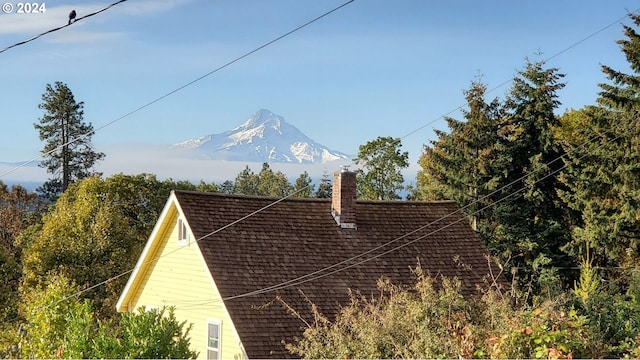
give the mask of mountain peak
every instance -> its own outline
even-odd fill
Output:
[[[283,117],[265,109],[260,109],[240,125],[233,129],[223,133],[209,135],[175,144],[172,148],[181,148],[196,151],[201,158],[232,160],[239,161],[262,162],[317,163],[324,163],[330,161],[351,159],[348,155],[331,150],[309,138],[292,125],[286,122]]]
[[[265,109],[261,109],[252,115],[252,116],[239,126],[231,131],[241,131],[251,129],[261,129],[263,133],[265,129],[272,129],[281,135],[282,133],[281,127],[285,124],[287,125],[283,117],[275,114],[269,110]]]

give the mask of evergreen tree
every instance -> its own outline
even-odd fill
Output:
[[[237,194],[252,195],[258,195],[258,185],[259,179],[257,175],[250,169],[248,165],[247,165],[244,170],[239,173],[236,177],[234,183],[233,193]]]
[[[570,207],[580,212],[582,221],[575,227],[572,242],[565,247],[574,255],[582,256],[588,248],[596,265],[602,267],[636,265],[640,256],[640,67],[640,34],[634,29],[640,26],[640,15],[628,14],[635,26],[623,25],[626,39],[618,41],[631,69],[631,73],[624,73],[607,66],[601,67],[609,82],[600,84],[601,91],[598,100],[598,106],[591,106],[570,114],[578,124],[574,138],[564,140],[564,144],[569,154],[562,180],[570,190],[562,192],[563,198]]]
[[[324,172],[321,179],[320,183],[315,194],[316,199],[317,198],[331,198],[332,196],[332,183],[328,173]]]
[[[234,190],[234,185],[232,181],[228,180],[226,180],[221,184],[219,188],[221,193],[228,194],[232,194]]]
[[[291,189],[291,185],[285,175],[279,171],[275,172],[270,168],[269,164],[265,162],[262,166],[262,168],[258,176],[257,195],[273,197],[284,197],[288,195]]]
[[[100,160],[104,158],[104,154],[94,151],[91,144],[91,137],[93,133],[93,126],[83,122],[83,102],[76,102],[70,89],[63,82],[56,82],[53,87],[48,83],[45,92],[42,96],[42,102],[38,107],[46,112],[37,124],[34,124],[35,129],[39,131],[39,138],[46,142],[42,152],[44,159],[40,164],[53,176],[37,190],[46,198],[54,200],[74,181],[88,177],[92,174],[90,169]]]
[[[506,115],[501,126],[496,150],[499,156],[494,163],[494,171],[501,176],[500,186],[509,185],[494,196],[495,203],[488,214],[495,226],[484,235],[493,251],[504,261],[511,259],[518,268],[522,269],[519,278],[526,286],[535,284],[544,270],[545,265],[568,266],[568,260],[561,248],[569,239],[568,213],[556,194],[562,185],[554,174],[562,167],[561,157],[564,152],[555,140],[552,128],[560,124],[553,111],[560,105],[556,93],[565,86],[559,82],[564,75],[558,73],[556,68],[543,68],[544,64],[527,62],[525,69],[519,72],[514,80],[505,102]]]
[[[498,140],[498,129],[501,116],[501,105],[497,99],[487,104],[485,100],[486,86],[478,81],[473,81],[469,90],[464,91],[469,110],[463,110],[464,122],[449,117],[445,118],[451,133],[436,130],[438,139],[431,142],[431,146],[425,146],[424,151],[419,160],[422,169],[417,173],[417,188],[412,198],[426,200],[453,199],[470,218],[474,229],[479,230],[476,212],[488,204],[490,199],[484,199],[495,187],[498,180],[492,169],[496,154],[495,145]]]
[[[302,197],[307,198],[312,197],[314,187],[312,183],[312,180],[309,175],[305,170],[296,180],[293,186],[292,192],[295,192],[295,197]]]
[[[363,145],[360,145],[358,155],[353,161],[362,168],[357,171],[358,194],[358,198],[368,200],[390,200],[399,199],[398,191],[404,188],[403,184],[404,180],[401,170],[408,167],[408,152],[401,152],[402,145],[400,138],[384,137],[378,137],[376,140],[370,141]]]

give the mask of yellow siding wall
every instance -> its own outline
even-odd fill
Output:
[[[187,246],[178,246],[177,210],[173,207],[167,214],[163,227],[156,235],[160,237],[157,248],[150,253],[148,258],[157,259],[156,263],[148,267],[146,273],[142,274],[142,281],[138,284],[136,292],[128,306],[130,311],[142,306],[152,307],[175,306],[175,313],[178,320],[193,324],[190,334],[191,340],[191,348],[199,352],[199,358],[206,359],[207,355],[207,320],[216,320],[221,322],[220,359],[240,359],[244,357],[239,339],[227,312],[223,307],[198,248],[190,235],[191,244]]]

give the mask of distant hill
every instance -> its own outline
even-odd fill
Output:
[[[180,142],[170,147],[174,149],[182,149],[193,153],[193,157],[209,159],[250,162],[270,162],[312,164],[325,163],[338,160],[351,160],[352,156],[328,148],[314,141],[290,124],[286,122],[282,116],[277,115],[266,109],[261,109],[240,125],[233,129],[222,133],[208,135]]]

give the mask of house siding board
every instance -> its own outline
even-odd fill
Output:
[[[457,276],[462,282],[465,295],[471,295],[489,272],[483,246],[453,202],[392,202],[378,201],[356,202],[357,230],[340,229],[331,215],[331,201],[323,199],[287,199],[197,243],[223,298],[231,297],[278,284],[320,270],[345,260],[352,268],[288,288],[260,295],[226,300],[225,304],[249,357],[291,357],[281,345],[282,341],[291,342],[295,336],[301,336],[305,324],[287,312],[277,299],[281,299],[298,311],[308,321],[313,320],[307,299],[317,305],[321,311],[332,318],[341,306],[348,303],[348,293],[350,288],[365,294],[378,294],[376,281],[384,275],[397,284],[411,285],[416,278],[410,270],[419,264],[431,275]],[[272,203],[274,199],[255,197],[187,192],[180,191],[175,193],[185,215],[197,239]],[[350,258],[393,241],[392,245],[371,252],[368,256],[381,256],[377,259],[357,265]],[[401,245],[404,247],[384,255],[380,253]]]
[[[228,315],[221,303],[197,248],[194,244],[187,246],[178,246],[177,241],[178,236],[177,221],[177,211],[171,211],[165,219],[168,228],[159,234],[158,244],[153,254],[149,254],[151,259],[157,259],[156,267],[148,267],[137,288],[136,294],[132,299],[132,309],[142,306],[160,307],[165,305],[170,306],[175,306],[175,313],[178,320],[193,324],[190,334],[191,342],[191,348],[199,352],[199,358],[207,358],[207,321],[213,319],[222,321],[220,358],[243,358],[238,336]]]

